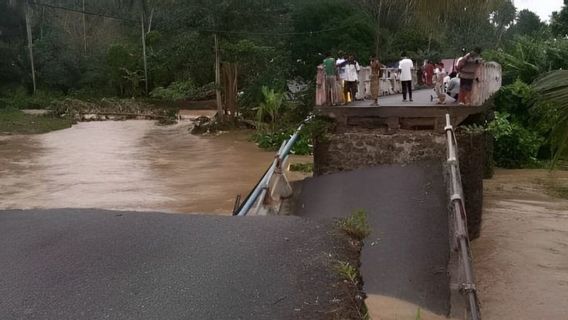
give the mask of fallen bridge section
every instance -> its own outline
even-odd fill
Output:
[[[328,224],[320,224],[293,217],[257,217],[241,218],[149,213],[112,212],[96,210],[59,210],[41,211],[0,211],[0,319],[56,320],[79,319],[330,319],[330,311],[341,309],[341,298],[345,291],[341,286],[330,253],[341,251],[335,244],[337,239],[329,235]]]
[[[362,251],[362,274],[365,285],[365,291],[368,295],[393,298],[407,302],[417,308],[426,309],[443,316],[450,314],[450,287],[448,266],[450,237],[449,232],[448,195],[441,162],[433,161],[424,161],[406,165],[385,165],[327,175],[304,181],[296,203],[296,213],[300,216],[315,219],[329,219],[349,216],[355,210],[362,209],[366,210],[372,231]],[[382,309],[379,319],[390,311]],[[368,305],[373,310],[372,300]]]

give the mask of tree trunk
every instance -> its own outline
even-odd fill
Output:
[[[31,9],[28,1],[26,1],[25,10],[25,15],[27,35],[27,38],[29,54],[31,70],[33,89],[33,94],[35,94],[37,89],[36,83],[35,72],[34,60],[33,49],[33,43],[31,23]]]
[[[153,19],[155,8],[151,8],[153,9],[151,10],[148,24],[147,33],[150,33],[152,28]]]
[[[214,34],[215,50],[215,84],[216,88],[217,114],[218,120],[221,120],[223,116],[223,110],[221,90],[221,83],[220,56],[218,39],[217,34]]]
[[[84,50],[84,54],[86,57],[87,53],[87,43],[86,26],[85,7],[85,0],[82,0],[82,9],[83,13],[82,15],[83,33]]]
[[[376,18],[377,20],[376,39],[376,52],[375,54],[377,59],[379,58],[380,52],[380,30],[381,22],[382,2],[384,1],[380,0],[379,0],[377,16]]]
[[[145,91],[146,96],[149,92],[149,82],[148,75],[147,60],[146,47],[145,34],[146,36],[144,21],[144,14],[142,11],[141,16],[141,25],[143,56],[144,73]]]

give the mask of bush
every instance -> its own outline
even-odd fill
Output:
[[[196,89],[194,83],[190,80],[185,81],[171,83],[168,87],[164,88],[165,87],[158,87],[151,91],[150,96],[154,98],[162,99],[172,101],[181,100],[186,98],[190,96],[192,92]]]
[[[158,87],[151,91],[150,96],[154,98],[170,101],[175,101],[187,99],[196,100],[201,100],[207,98],[213,94],[215,90],[215,84],[211,83],[201,87],[197,87],[191,79],[186,81],[176,82],[171,83],[168,87]]]
[[[489,124],[488,130],[493,136],[495,141],[494,159],[498,167],[509,168],[520,168],[536,164],[539,150],[544,142],[544,139],[536,133],[528,130],[517,122],[510,120],[510,115],[506,113],[502,113],[496,112],[494,121]]]
[[[524,125],[531,125],[531,114],[530,109],[535,103],[536,91],[529,85],[517,79],[513,84],[502,87],[495,96],[495,105],[498,112],[509,114],[514,121],[522,123]]]
[[[288,130],[284,130],[273,133],[262,132],[258,132],[253,135],[253,139],[257,144],[260,148],[272,151],[278,151],[280,148],[283,142],[289,139],[293,133],[292,131]],[[311,143],[311,139],[307,136],[301,133],[300,137],[294,146],[291,152],[292,154],[301,155],[307,155],[312,154],[313,150],[313,146]]]

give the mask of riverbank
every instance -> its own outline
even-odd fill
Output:
[[[160,124],[167,125],[176,124],[180,107],[174,103],[166,101],[153,100],[108,98],[92,99],[64,98],[66,99],[47,99],[44,104],[37,105],[25,100],[18,103],[16,107],[0,108],[0,134],[6,135],[21,134],[40,134],[70,128],[74,123],[112,120],[116,121],[133,120],[158,120]],[[33,108],[36,110],[24,110],[24,108]]]
[[[484,217],[481,238],[473,242],[473,249],[482,313],[486,319],[514,320],[521,319],[565,319],[568,312],[568,259],[568,200],[559,197],[568,184],[568,172],[564,171],[550,172],[546,170],[497,170],[494,179],[485,181],[485,190]]]
[[[70,128],[74,122],[69,118],[64,118],[47,115],[37,115],[27,114],[19,110],[0,110],[0,135],[25,134],[40,134],[63,129]]]

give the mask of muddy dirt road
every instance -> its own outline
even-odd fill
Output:
[[[0,209],[90,208],[183,213],[190,212],[201,212],[225,214],[231,212],[237,194],[247,195],[273,159],[273,153],[260,151],[253,143],[248,141],[248,132],[240,132],[213,137],[199,137],[188,134],[189,121],[175,126],[159,127],[149,121],[79,123],[71,129],[33,136],[0,136]]]
[[[485,182],[485,212],[481,239],[473,241],[473,252],[483,315],[485,319],[515,320],[525,320],[537,319],[558,320],[567,319],[568,311],[568,201],[547,195],[543,183],[554,182],[565,185],[568,181],[568,172],[555,172],[551,174],[545,170],[499,170],[494,179]]]

